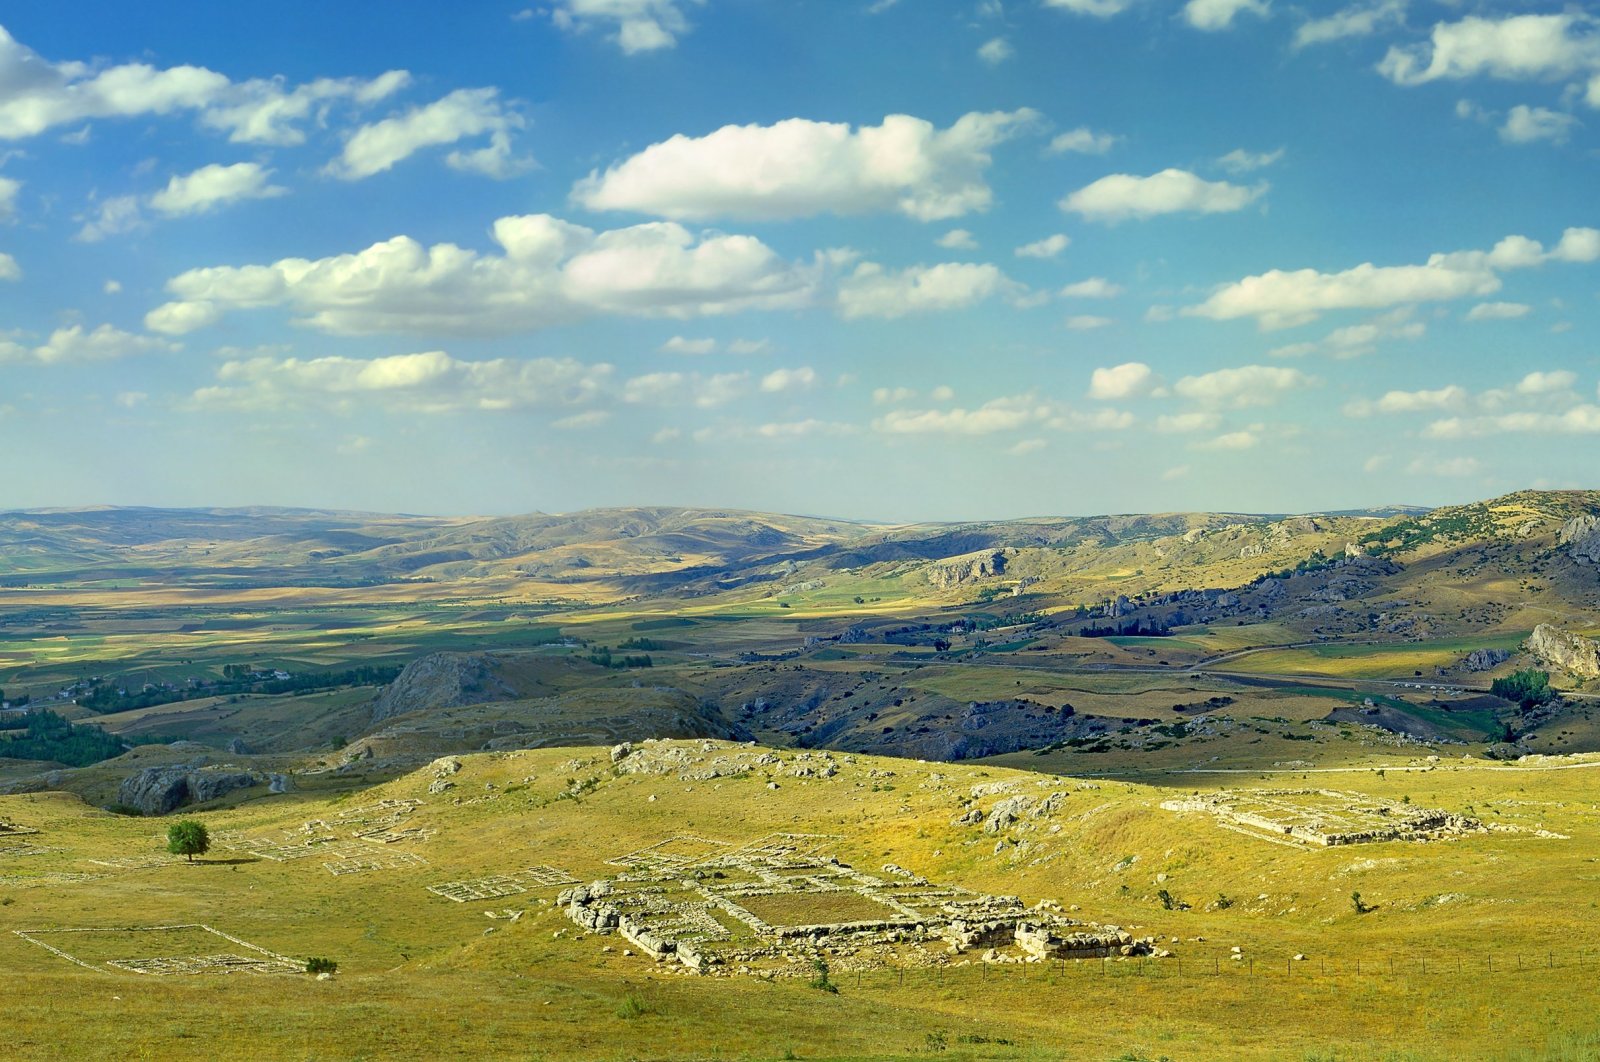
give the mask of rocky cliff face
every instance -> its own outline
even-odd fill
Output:
[[[221,767],[202,767],[174,765],[146,768],[125,779],[119,789],[118,802],[148,815],[166,814],[188,803],[201,803],[216,799],[234,790],[260,784],[263,779],[250,771]]]
[[[1571,519],[1564,524],[1558,536],[1558,545],[1565,547],[1574,560],[1587,564],[1600,564],[1600,515],[1588,514]]]
[[[939,589],[948,589],[971,581],[1005,574],[1008,555],[1002,550],[993,550],[951,559],[932,566],[928,572],[929,581]]]
[[[1547,666],[1564,671],[1577,678],[1600,678],[1600,643],[1547,624],[1539,624],[1525,643],[1525,648]]]
[[[378,697],[373,708],[373,722],[378,723],[395,716],[418,710],[444,708],[514,699],[518,693],[497,676],[490,654],[438,652],[420,658],[410,663]]]

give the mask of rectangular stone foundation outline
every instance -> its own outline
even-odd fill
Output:
[[[15,935],[71,963],[96,972],[109,973],[104,967],[137,974],[203,973],[207,972],[298,973],[303,967],[289,958],[204,924],[192,923],[160,926],[86,927],[51,929],[13,930]],[[97,966],[37,937],[50,935],[110,933],[154,933],[196,930],[212,934],[230,943],[265,957],[257,959],[233,955],[182,957],[161,957],[109,960]],[[187,970],[172,968],[185,963],[196,965],[194,969]]]

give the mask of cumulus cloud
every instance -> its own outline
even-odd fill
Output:
[[[1060,201],[1061,208],[1089,219],[1114,222],[1131,218],[1142,219],[1170,213],[1222,213],[1242,210],[1265,194],[1268,189],[1266,182],[1248,188],[1223,181],[1207,181],[1187,171],[1171,168],[1147,177],[1119,173],[1106,176],[1070,194]]]
[[[503,358],[484,361],[463,361],[440,350],[367,359],[329,357],[310,359],[261,357],[226,362],[217,370],[217,385],[195,391],[193,401],[199,406],[265,408],[317,404],[340,408],[366,403],[415,412],[444,413],[474,410],[554,409],[588,403],[601,395],[613,371],[608,364],[585,364],[569,358],[522,360]]]
[[[1070,244],[1070,238],[1063,234],[1054,234],[1039,240],[1017,247],[1014,253],[1019,257],[1046,259],[1055,257]]]
[[[1270,166],[1281,160],[1286,151],[1282,147],[1269,152],[1251,152],[1244,149],[1236,149],[1217,159],[1217,164],[1232,174],[1242,174]]]
[[[1345,309],[1375,309],[1412,303],[1489,296],[1501,288],[1500,271],[1535,266],[1547,261],[1589,261],[1600,254],[1600,229],[1567,229],[1557,247],[1547,253],[1540,243],[1523,236],[1507,236],[1491,250],[1433,254],[1423,265],[1379,266],[1367,263],[1333,274],[1310,269],[1270,271],[1221,286],[1202,303],[1183,309],[1183,314],[1221,320],[1254,317],[1263,329],[1285,328],[1314,320],[1323,312]]]
[[[23,275],[22,271],[14,256],[8,253],[0,253],[0,281],[16,281],[21,279]]]
[[[1347,404],[1344,408],[1346,415],[1354,417],[1367,417],[1376,414],[1402,414],[1431,411],[1460,409],[1466,407],[1471,398],[1469,392],[1457,385],[1449,385],[1440,389],[1411,391],[1391,390],[1375,401],[1359,400]]]
[[[628,55],[673,48],[690,27],[684,9],[691,3],[698,3],[704,0],[558,0],[551,13],[553,23],[562,29],[580,32],[595,29],[606,31],[610,40]]]
[[[1047,150],[1052,154],[1064,154],[1069,153],[1098,155],[1105,154],[1114,146],[1120,138],[1111,134],[1093,131],[1087,127],[1080,127],[1054,135]]]
[[[674,136],[574,185],[572,200],[592,211],[627,210],[675,219],[787,219],[829,212],[846,215],[892,210],[923,221],[944,220],[989,208],[993,193],[983,177],[991,162],[990,149],[1036,123],[1036,112],[1024,109],[1012,112],[968,113],[944,131],[912,115],[889,115],[877,126],[853,129],[846,124],[790,119],[771,125],[725,126],[703,137]]]
[[[1516,319],[1527,315],[1532,309],[1528,304],[1502,301],[1477,304],[1470,309],[1466,315],[1466,320],[1473,321]]]
[[[1522,144],[1542,141],[1557,144],[1565,142],[1577,120],[1574,116],[1540,107],[1530,107],[1526,105],[1517,105],[1512,107],[1499,131],[1500,138],[1505,142]]]
[[[970,231],[963,229],[954,229],[935,240],[938,246],[948,249],[976,249],[978,245],[977,240]]]
[[[73,239],[83,242],[95,242],[111,236],[137,230],[144,227],[146,223],[141,209],[139,196],[127,195],[107,198],[99,203],[97,211],[86,220]]]
[[[502,174],[509,165],[509,140],[508,130],[523,127],[522,117],[506,109],[495,88],[459,89],[432,103],[412,108],[401,114],[359,127],[349,136],[339,157],[325,166],[325,173],[347,180],[360,180],[385,171],[424,148],[457,143],[466,138],[495,133],[503,146],[497,150],[492,142],[488,156],[455,154],[455,167],[494,176]]]
[[[1209,450],[1235,451],[1253,448],[1259,444],[1260,438],[1256,432],[1248,430],[1241,430],[1223,434],[1193,445],[1194,449]]]
[[[1191,411],[1182,413],[1160,415],[1154,424],[1157,431],[1164,434],[1184,434],[1215,430],[1221,422],[1221,416],[1213,411]]]
[[[0,139],[25,139],[59,126],[95,119],[170,115],[183,112],[196,114],[202,126],[227,133],[233,142],[278,145],[298,144],[305,140],[301,125],[336,104],[358,107],[370,106],[404,87],[410,79],[404,71],[391,71],[373,79],[320,79],[287,89],[282,79],[257,79],[236,83],[220,73],[190,65],[159,69],[141,62],[104,66],[75,61],[51,63],[0,28],[0,130]]]
[[[860,429],[853,425],[834,421],[826,421],[815,418],[808,418],[800,421],[784,422],[773,422],[760,425],[754,433],[764,438],[791,438],[813,436],[843,436],[857,434]]]
[[[1097,315],[1073,315],[1066,319],[1065,324],[1068,329],[1075,331],[1088,331],[1107,327],[1115,323],[1114,319]]]
[[[1515,390],[1518,394],[1540,396],[1563,393],[1571,390],[1577,382],[1577,374],[1566,370],[1534,371],[1527,374],[1515,385]]]
[[[149,205],[158,212],[171,216],[205,213],[231,202],[247,199],[271,198],[286,194],[288,189],[268,183],[273,172],[252,161],[230,165],[210,164],[188,174],[172,177],[166,187],[149,198]]]
[[[1043,0],[1046,6],[1071,12],[1075,14],[1106,18],[1119,14],[1132,6],[1135,0]]]
[[[620,396],[624,403],[676,407],[691,405],[705,410],[725,405],[743,396],[748,390],[750,375],[744,372],[708,374],[674,372],[651,373],[631,378],[623,385]]]
[[[23,183],[16,179],[0,177],[0,219],[10,218],[15,214],[17,198]]]
[[[817,383],[817,373],[810,366],[797,368],[780,368],[766,374],[760,381],[759,390],[765,393],[781,393],[809,389]]]
[[[1013,57],[1015,48],[1003,37],[996,37],[983,44],[977,51],[978,57],[984,62],[990,65],[997,65]]]
[[[401,235],[354,253],[313,260],[288,258],[267,265],[223,266],[190,270],[167,282],[172,301],[146,315],[147,328],[177,335],[214,322],[228,311],[287,305],[303,324],[331,333],[509,334],[604,314],[689,318],[756,309],[792,308],[812,302],[817,270],[786,262],[754,237],[711,233],[698,236],[674,223],[652,223],[599,233],[546,215],[504,216],[491,229],[502,254],[484,254],[443,242],[429,247]]]
[[[872,422],[875,430],[888,434],[920,434],[983,435],[1016,429],[1045,419],[1051,414],[1050,406],[1039,402],[1033,395],[1021,395],[994,399],[975,409],[956,408],[921,410],[893,410]]]
[[[1410,86],[1441,79],[1459,80],[1482,75],[1507,80],[1530,80],[1566,77],[1600,68],[1600,36],[1595,32],[1600,20],[1574,10],[1556,14],[1515,15],[1499,19],[1471,16],[1452,23],[1434,24],[1428,41],[1411,46],[1391,46],[1377,69],[1395,83]]]
[[[931,266],[915,266],[892,272],[875,263],[862,263],[839,284],[838,303],[840,314],[848,319],[867,317],[894,318],[912,313],[967,308],[998,294],[1020,295],[1023,289],[992,264],[944,263]]]
[[[1159,391],[1163,385],[1162,378],[1144,362],[1130,362],[1115,366],[1097,368],[1092,372],[1088,396],[1093,399],[1103,401],[1117,401],[1147,396]]]
[[[1403,22],[1407,5],[1406,0],[1381,0],[1381,2],[1350,7],[1323,18],[1308,20],[1297,28],[1292,45],[1297,49],[1349,38],[1370,36],[1381,30]]]
[[[156,338],[129,333],[105,324],[91,330],[75,325],[54,330],[45,342],[31,347],[9,339],[0,341],[0,362],[30,362],[44,365],[108,361],[153,352],[175,349],[172,344]]]
[[[1247,365],[1182,378],[1173,387],[1177,395],[1202,405],[1240,407],[1271,404],[1288,392],[1315,386],[1318,380],[1293,368],[1258,365]]]
[[[1188,0],[1183,9],[1183,17],[1191,27],[1205,31],[1218,31],[1230,28],[1238,15],[1245,12],[1264,17],[1270,12],[1267,0]]]
[[[1092,277],[1087,279],[1067,285],[1060,290],[1059,295],[1065,298],[1082,298],[1101,299],[1115,297],[1123,293],[1123,288],[1101,277]]]
[[[1425,437],[1437,439],[1456,439],[1506,434],[1577,435],[1600,434],[1600,405],[1580,404],[1562,411],[1529,410],[1474,417],[1457,417],[1432,422],[1424,431]]]

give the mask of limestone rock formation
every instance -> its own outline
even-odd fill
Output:
[[[200,803],[216,799],[234,790],[259,784],[263,780],[252,772],[230,768],[174,765],[146,768],[124,779],[119,788],[118,802],[148,815],[164,815],[188,803]]]
[[[1600,677],[1600,644],[1592,640],[1560,629],[1548,624],[1539,624],[1526,641],[1525,647],[1544,664],[1579,678]]]
[[[933,566],[928,571],[929,581],[939,589],[948,589],[971,581],[1005,574],[1008,557],[1004,550],[987,550],[972,554],[948,559]]]
[[[373,722],[381,722],[394,716],[420,710],[444,708],[514,699],[518,694],[496,674],[490,654],[473,653],[436,652],[412,661],[378,697],[373,708]]]
[[[1473,650],[1463,659],[1463,665],[1467,671],[1479,672],[1493,669],[1508,660],[1512,655],[1509,651],[1485,648]]]
[[[1586,514],[1567,521],[1563,526],[1558,537],[1558,545],[1565,547],[1574,560],[1586,564],[1600,564],[1600,515]]]

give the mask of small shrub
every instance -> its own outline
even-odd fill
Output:
[[[617,1016],[624,1019],[635,1019],[650,1013],[651,1009],[643,997],[637,992],[629,992],[616,1009]]]
[[[325,957],[311,957],[306,960],[305,967],[305,972],[312,975],[326,973],[331,975],[337,971],[338,963]]]
[[[838,994],[838,987],[830,979],[830,971],[826,961],[819,957],[813,961],[815,977],[809,983],[809,987],[834,994]]]

